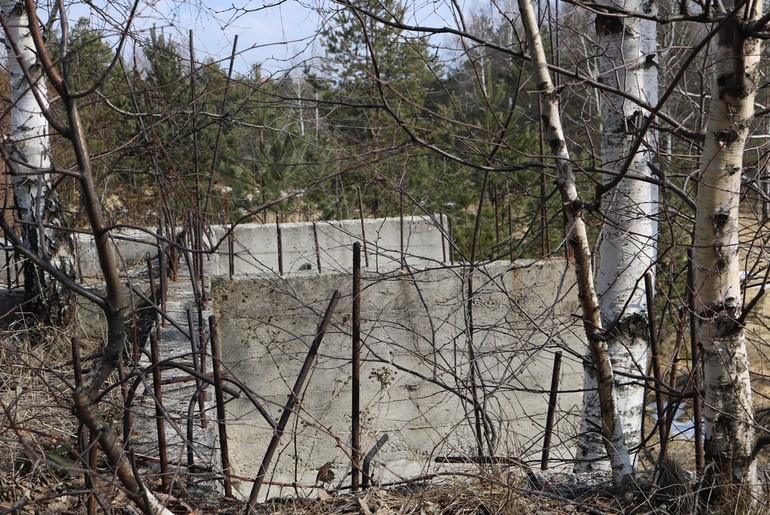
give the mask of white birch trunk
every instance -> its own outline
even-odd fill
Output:
[[[43,113],[49,109],[47,88],[41,65],[38,61],[28,24],[28,17],[23,3],[11,0],[1,0],[0,7],[7,29],[5,40],[10,80],[10,97],[11,103],[9,132],[6,141],[10,161],[5,168],[12,174],[15,206],[22,225],[20,231],[23,244],[31,251],[45,260],[53,260],[59,269],[70,275],[72,270],[72,254],[69,246],[60,244],[51,230],[44,228],[44,222],[58,222],[47,218],[48,213],[56,209],[56,200],[51,193],[50,150],[48,123]],[[36,296],[45,290],[46,278],[42,271],[29,260],[25,260],[24,269],[25,289],[28,297]],[[62,295],[63,288],[53,288],[53,295]]]
[[[653,270],[656,258],[657,210],[657,186],[635,179],[651,177],[651,171],[647,165],[655,158],[654,150],[657,146],[652,133],[648,132],[643,143],[634,154],[623,180],[602,198],[603,227],[600,240],[597,284],[603,327],[608,328],[607,341],[614,372],[618,410],[628,448],[633,449],[641,444],[641,429],[644,410],[644,381],[628,378],[628,374],[642,377],[647,371],[649,332],[644,275]],[[653,105],[657,104],[657,66],[654,61],[656,46],[656,26],[654,22],[633,17],[624,18],[599,14],[596,18],[596,28],[600,49],[600,81]],[[605,180],[610,181],[622,172],[644,118],[649,113],[622,96],[605,93],[602,104],[603,138],[601,147],[603,167],[613,172]],[[586,367],[582,425],[578,445],[576,471],[606,469],[609,465],[598,428],[600,417],[596,378],[591,367]],[[655,4],[641,0],[627,0],[616,6],[628,11],[654,14]]]
[[[709,472],[715,481],[722,484],[756,483],[756,466],[750,459],[754,438],[750,381],[744,329],[739,321],[742,309],[739,252],[739,208],[743,155],[754,111],[754,101],[759,78],[760,40],[743,35],[742,20],[757,20],[762,10],[761,0],[747,4],[754,10],[748,13],[741,11],[724,25],[715,41],[715,76],[710,103],[705,142],[699,172],[696,221],[693,251],[698,342],[703,353],[705,398],[704,403],[704,450]]]
[[[633,472],[622,429],[619,423],[613,381],[613,374],[606,342],[603,335],[598,301],[594,287],[590,248],[581,212],[582,203],[577,193],[574,175],[562,128],[558,105],[558,97],[549,74],[541,37],[531,0],[519,0],[519,6],[532,60],[537,86],[540,91],[542,109],[541,116],[552,153],[556,161],[557,177],[556,183],[560,191],[567,223],[566,231],[568,243],[573,249],[579,296],[591,360],[597,379],[599,404],[601,411],[599,428],[612,471],[613,481],[616,485],[624,485],[631,477]]]

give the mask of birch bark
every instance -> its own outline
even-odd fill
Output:
[[[526,34],[537,85],[542,101],[541,118],[556,166],[557,176],[556,183],[561,195],[567,225],[566,229],[568,243],[573,250],[579,297],[583,314],[583,320],[593,369],[597,380],[600,411],[600,432],[610,463],[614,483],[619,486],[627,483],[632,475],[632,468],[621,425],[618,421],[618,417],[611,364],[607,346],[603,333],[597,296],[595,291],[590,248],[582,215],[582,202],[578,195],[569,154],[564,136],[559,112],[558,97],[549,73],[541,36],[531,0],[518,0],[522,21]]]
[[[648,165],[655,157],[656,142],[654,134],[648,131],[642,144],[634,154],[627,169],[623,169],[644,117],[649,114],[627,98],[605,92],[602,103],[603,137],[601,146],[603,167],[609,170],[608,182],[621,173],[626,176],[602,198],[603,227],[600,239],[597,275],[597,290],[603,326],[608,329],[606,336],[615,377],[615,387],[619,414],[628,449],[640,446],[642,419],[644,412],[644,382],[641,378],[647,371],[649,335],[647,305],[643,278],[648,271],[655,270],[657,225],[656,217],[658,194],[657,186],[637,179],[652,177]],[[600,49],[600,78],[603,83],[654,105],[658,102],[657,66],[654,59],[656,47],[656,26],[654,22],[634,17],[622,17],[600,14],[596,18],[596,28]],[[576,471],[606,469],[609,465],[598,428],[600,415],[596,378],[592,367],[586,367],[584,401]],[[629,11],[654,15],[657,8],[652,0],[627,0],[613,6]]]
[[[52,191],[49,131],[45,113],[49,107],[47,87],[31,35],[27,12],[23,3],[11,0],[1,0],[0,7],[7,33],[5,41],[10,81],[10,98],[11,102],[9,132],[6,141],[8,162],[6,168],[11,173],[15,207],[21,224],[20,233],[24,246],[32,253],[47,261],[52,261],[57,268],[70,276],[73,269],[71,247],[63,243],[66,238],[61,238],[43,224],[60,225],[60,220],[53,220],[50,214],[58,212],[58,203]],[[29,259],[24,259],[24,281],[27,300],[33,299],[58,320],[62,316],[61,312],[69,297],[65,288],[47,288],[48,277]]]
[[[759,0],[744,5],[719,31],[714,58],[715,75],[709,109],[705,144],[699,169],[696,222],[693,249],[698,343],[703,354],[704,372],[704,451],[709,470],[716,482],[723,484],[756,483],[756,466],[750,458],[754,437],[750,380],[744,328],[740,318],[742,307],[739,250],[739,204],[744,151],[754,111],[754,102],[759,78],[760,40],[746,36],[746,30],[761,14],[763,3]]]

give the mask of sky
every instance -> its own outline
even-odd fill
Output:
[[[249,0],[216,0],[202,1],[160,0],[143,3],[135,23],[135,28],[146,33],[153,27],[186,46],[192,29],[197,62],[210,58],[221,61],[226,69],[235,37],[239,38],[234,70],[242,74],[248,73],[255,63],[262,64],[262,75],[281,74],[293,68],[301,70],[303,63],[322,54],[318,34],[335,6],[330,0],[265,0],[257,2]],[[108,32],[116,33],[126,20],[130,4],[127,0],[108,2],[71,2],[68,8],[68,17],[73,23],[80,17],[87,16],[96,27],[103,27],[105,18],[110,20]],[[440,26],[453,24],[450,13],[443,0],[420,0],[410,2],[410,21]]]

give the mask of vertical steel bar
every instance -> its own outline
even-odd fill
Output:
[[[199,359],[200,375],[206,375],[206,363],[207,349],[206,336],[203,319],[203,309],[200,303],[198,303],[197,310],[198,346],[197,344]],[[201,427],[204,428],[208,428],[208,423],[205,407],[208,400],[208,393],[207,388],[203,387],[199,399]]]
[[[442,242],[442,263],[448,263],[447,248],[447,240],[445,232],[446,229],[443,224],[444,218],[443,212],[439,209],[439,228],[441,232]]]
[[[557,351],[554,356],[554,360],[549,398],[549,402],[545,429],[545,433],[541,461],[541,470],[547,470],[551,446],[552,435],[557,405],[557,400],[560,377],[560,372],[562,357],[562,351]]]
[[[400,238],[400,266],[402,269],[406,267],[405,249],[404,228],[403,198],[403,191],[399,191],[399,218],[400,222],[399,226]]]
[[[500,242],[500,226],[499,217],[498,194],[497,187],[494,183],[492,186],[493,203],[495,226],[495,253],[498,252],[497,248]]]
[[[228,265],[229,279],[232,280],[234,276],[235,271],[234,252],[234,235],[232,231],[228,233]]]
[[[473,280],[472,272],[468,275],[467,282],[467,290],[466,311],[468,362],[469,369],[468,371],[469,383],[468,388],[470,392],[473,403],[474,423],[474,427],[477,446],[477,456],[484,456],[483,442],[482,421],[483,413],[478,398],[476,375],[476,358],[474,344],[474,338],[473,301],[474,297]],[[475,263],[472,263],[472,267],[475,267]]]
[[[153,334],[150,335],[153,388],[155,399],[155,409],[158,445],[159,449],[160,468],[162,491],[168,492],[170,484],[170,480],[168,467],[167,448],[165,433],[165,420],[162,405],[162,392],[161,375],[158,338]]]
[[[276,227],[277,249],[278,266],[279,272],[279,276],[284,277],[284,268],[282,246],[282,238],[281,229],[278,217],[278,214],[276,214]]]
[[[200,302],[203,306],[207,301],[207,293],[205,285],[204,254],[203,224],[203,220],[200,213],[196,213],[196,253],[195,255],[197,263],[197,277],[199,285],[200,297]],[[199,319],[199,323],[202,324],[202,320]]]
[[[510,202],[508,205],[508,228],[509,250],[509,257],[511,262],[514,262],[514,253],[513,238],[512,215],[512,206]]]
[[[210,315],[209,320],[210,341],[212,353],[212,364],[217,416],[220,444],[220,452],[222,468],[224,476],[224,487],[225,497],[229,498],[233,497],[231,473],[232,473],[230,464],[225,413],[224,393],[222,386],[221,355],[221,350],[219,346],[216,318]]]
[[[196,343],[196,331],[193,312],[191,308],[186,309],[188,329],[188,333],[190,337],[191,351],[193,367],[197,372],[201,372],[200,367],[200,355],[201,351],[199,343]],[[186,444],[188,467],[194,466],[194,454],[193,441],[194,437],[193,430],[193,425],[194,421],[192,417],[189,417],[186,423],[187,427],[187,440]],[[199,407],[199,415],[202,420],[205,416],[205,401],[202,396],[202,383],[200,379],[196,377],[196,390],[194,395],[197,397],[197,403]]]
[[[351,481],[353,494],[357,495],[359,490],[360,470],[360,374],[361,345],[360,334],[361,310],[361,246],[357,241],[353,247],[352,326],[352,371],[351,444],[352,466]]]
[[[158,242],[159,256],[159,260],[158,267],[159,265],[160,297],[159,301],[162,311],[167,312],[168,288],[168,282],[167,259],[166,247],[162,240]],[[164,317],[161,317],[161,323],[164,328],[167,325]]]
[[[450,265],[454,265],[454,246],[453,229],[452,218],[448,214],[447,219],[447,224],[448,228],[447,229],[449,240],[449,261]]]
[[[315,220],[312,224],[314,241],[314,245],[317,268],[320,275],[322,271],[320,256],[320,252],[316,221]]]
[[[183,234],[180,234],[178,238],[173,232],[173,227],[167,224],[165,227],[166,229],[166,236],[169,241],[173,242],[170,248],[170,255],[171,277],[172,282],[176,282],[178,277],[179,255],[179,246],[184,246],[185,243]]]
[[[247,508],[247,514],[253,514],[258,500],[260,490],[265,478],[270,463],[282,437],[291,415],[299,399],[300,393],[330,322],[340,296],[340,292],[335,290],[322,320],[317,330],[313,341],[287,401],[267,450],[264,456],[257,476],[251,490]]]

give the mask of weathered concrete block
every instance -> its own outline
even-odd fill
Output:
[[[464,267],[398,270],[389,275],[373,274],[365,276],[362,309],[363,362],[362,367],[362,444],[366,452],[382,434],[389,434],[389,441],[377,456],[377,479],[408,476],[413,470],[432,471],[438,467],[432,460],[438,455],[477,455],[473,399],[474,391],[484,414],[484,424],[498,454],[538,460],[541,451],[554,351],[564,350],[561,387],[560,408],[551,454],[556,461],[573,457],[573,438],[577,431],[583,377],[581,329],[573,314],[579,310],[574,283],[563,261],[517,263],[494,263],[473,272],[473,295],[468,303],[466,282],[469,271]],[[332,291],[341,290],[342,297],[301,400],[301,407],[276,457],[274,480],[312,486],[318,466],[334,460],[339,479],[349,470],[351,351],[351,279],[349,274],[325,274],[276,279],[267,277],[233,281],[215,280],[213,287],[213,309],[218,318],[225,366],[262,398],[273,416],[278,418]],[[254,477],[272,431],[249,402],[241,399],[228,402],[228,427],[233,465],[237,475]],[[248,495],[250,482],[237,485],[243,495]]]

